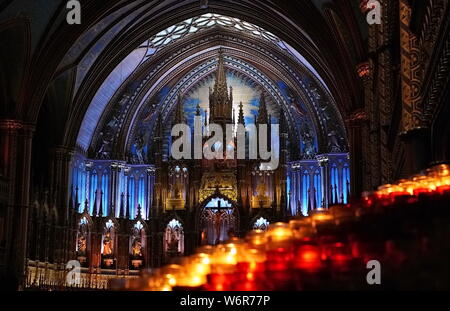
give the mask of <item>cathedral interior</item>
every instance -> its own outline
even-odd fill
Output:
[[[274,224],[311,215],[336,205],[347,205],[365,193],[406,178],[437,164],[445,165],[450,159],[450,17],[448,0],[386,0],[374,1],[304,0],[291,1],[165,0],[53,1],[0,0],[0,276],[2,285],[13,290],[63,290],[70,287],[66,282],[67,262],[78,262],[82,289],[105,290],[112,278],[136,278],[144,271],[164,266],[207,245],[216,246],[255,230],[266,231]],[[194,156],[196,142],[222,154],[244,142],[243,157],[227,156],[213,159]],[[187,125],[187,142],[182,148],[190,155],[179,158],[172,154],[181,133],[173,133],[175,124]],[[230,136],[223,140],[209,141],[214,125],[231,126]],[[256,129],[259,140],[253,141],[247,131],[240,137],[239,126]],[[372,14],[380,14],[379,22],[369,23]],[[69,22],[77,17],[77,2],[81,10],[79,22]],[[268,165],[268,149],[277,165]],[[267,141],[262,141],[264,128],[269,131]],[[252,158],[252,146],[260,147]]]

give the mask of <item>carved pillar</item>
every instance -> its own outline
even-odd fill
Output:
[[[54,160],[52,164],[52,171],[51,175],[52,180],[51,184],[56,193],[56,206],[58,210],[58,215],[56,231],[57,238],[55,245],[55,263],[64,264],[68,261],[67,251],[68,245],[68,230],[70,230],[69,223],[69,206],[68,202],[69,198],[69,188],[70,166],[70,162],[74,152],[73,150],[62,146],[60,146],[54,149]]]
[[[34,126],[18,120],[0,120],[0,149],[2,153],[0,164],[0,171],[9,181],[9,195],[7,211],[7,221],[10,229],[10,236],[6,237],[11,241],[6,251],[8,272],[17,280],[20,290],[25,282],[25,263],[27,239],[30,175],[32,144],[32,137],[34,130]]]
[[[99,227],[99,222],[103,219],[99,218],[101,219],[97,219],[97,223],[95,227],[91,233],[91,243],[90,248],[91,248],[90,252],[91,256],[90,261],[90,271],[93,271],[101,266],[101,252],[102,228],[101,223]]]
[[[363,139],[363,128],[367,128],[367,115],[362,109],[354,112],[346,119],[346,123],[350,148],[350,163],[351,185],[351,193],[357,198],[361,192],[369,188],[362,188],[368,181],[364,182],[365,178],[364,174],[367,169],[365,161],[366,158],[364,152],[368,150],[364,147],[366,144]]]
[[[373,124],[376,123],[375,117],[375,113],[373,105],[373,72],[371,62],[367,61],[358,65],[357,70],[358,75],[361,79],[364,90],[364,108],[360,113],[365,115],[368,122],[362,123],[360,129],[359,127],[360,133],[354,131],[349,133],[351,140],[355,140],[350,145],[352,149],[352,155],[361,153],[362,157],[360,163],[352,163],[356,166],[362,164],[362,186],[364,190],[370,190],[379,185],[373,181],[377,179],[374,175],[374,170],[376,167],[373,153],[378,153],[373,134]],[[361,136],[361,141],[365,143],[359,145],[355,143],[359,140],[359,136]]]
[[[328,164],[329,160],[328,156],[320,155],[316,157],[318,162],[319,163],[321,176],[321,188],[322,198],[319,198],[320,202],[318,202],[318,205],[325,208],[328,208],[329,196],[328,198],[329,188],[329,169]]]
[[[152,212],[151,209],[153,205],[153,194],[155,190],[154,189],[155,171],[153,167],[149,167],[146,171],[147,171],[147,193],[148,203],[146,209],[146,219],[150,218]]]
[[[116,251],[117,257],[116,267],[117,271],[124,270],[129,270],[129,256],[130,252],[129,247],[130,236],[130,232],[129,220],[126,220],[121,222],[120,228],[120,232],[118,231],[117,243],[117,247]]]
[[[429,147],[427,139],[426,129],[423,123],[423,116],[424,110],[422,105],[421,88],[422,69],[420,55],[420,50],[417,37],[412,32],[409,27],[411,19],[411,8],[408,0],[399,0],[400,35],[401,76],[402,114],[401,125],[402,138],[405,143],[406,155],[406,161],[403,174],[413,174],[426,166],[429,156]]]
[[[109,196],[109,201],[110,206],[108,206],[109,215],[116,217],[116,211],[120,206],[119,200],[120,194],[118,193],[119,189],[119,182],[120,174],[122,167],[121,163],[115,162],[114,161],[111,165],[111,178]]]

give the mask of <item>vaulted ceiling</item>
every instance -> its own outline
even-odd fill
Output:
[[[364,47],[365,27],[356,1],[279,1],[247,0],[239,1],[209,0],[206,8],[201,6],[204,1],[193,0],[173,1],[122,0],[112,1],[82,1],[82,25],[67,25],[65,1],[2,1],[0,7],[0,38],[2,46],[22,47],[3,51],[2,64],[2,105],[0,113],[8,117],[22,119],[32,123],[45,124],[45,136],[52,133],[52,143],[73,148],[77,145],[86,152],[95,141],[96,132],[108,121],[117,104],[125,99],[132,104],[123,120],[125,126],[119,131],[131,131],[133,122],[150,102],[155,94],[165,86],[183,89],[209,74],[214,69],[218,47],[224,48],[227,56],[226,66],[231,70],[238,71],[257,82],[282,108],[287,119],[295,119],[303,109],[315,116],[312,121],[324,138],[329,130],[326,123],[327,116],[343,125],[346,115],[360,106],[361,89],[355,71],[356,65],[366,57]],[[153,107],[167,114],[172,110],[174,91],[162,107]],[[116,149],[119,153],[125,150],[130,133],[123,133]],[[284,91],[276,84],[282,80],[287,86]],[[329,109],[331,116],[322,114],[321,108]],[[7,60],[12,60],[16,66],[11,66]],[[58,117],[49,117],[49,113]]]

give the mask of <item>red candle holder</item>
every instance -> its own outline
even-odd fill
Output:
[[[227,274],[223,273],[212,273],[207,276],[208,283],[207,281],[206,289],[209,291],[227,291],[232,290],[232,285],[235,280],[235,276],[231,273]]]
[[[294,268],[303,271],[310,273],[314,273],[320,271],[324,266],[322,260],[322,252],[318,246],[309,242],[304,243],[298,246],[295,252],[294,262],[293,264]]]
[[[341,242],[336,242],[330,249],[331,253],[329,257],[330,262],[332,270],[342,272],[347,272],[351,270],[353,261],[353,257],[349,246]]]
[[[265,262],[239,262],[237,265],[235,275],[235,283],[232,289],[239,291],[251,291],[266,290],[270,289],[266,286],[265,273]]]

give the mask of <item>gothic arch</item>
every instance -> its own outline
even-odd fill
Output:
[[[207,206],[212,200],[217,199],[229,202],[231,206],[229,208],[231,211],[230,218],[234,223],[231,228],[236,235],[239,231],[240,225],[240,216],[241,212],[237,203],[223,194],[216,190],[216,192],[201,202],[197,208],[196,213],[195,219],[196,227],[195,225],[196,230],[195,231],[200,234],[200,244],[207,242],[206,241],[201,240],[204,238],[205,228],[205,213],[207,210]],[[220,235],[224,234],[222,231]],[[225,235],[229,235],[226,232]]]
[[[220,35],[226,37],[214,44],[217,29],[210,29],[204,33],[190,36],[178,42],[174,42],[175,46],[168,47],[152,58],[145,61],[144,65],[140,65],[135,72],[130,75],[128,81],[141,81],[136,91],[129,94],[127,90],[129,82],[125,81],[112,98],[110,106],[114,104],[127,94],[130,110],[127,114],[131,115],[121,128],[130,129],[135,122],[135,111],[144,105],[148,105],[156,93],[169,82],[179,78],[170,74],[171,70],[163,70],[163,67],[171,68],[176,64],[181,65],[178,71],[182,72],[188,68],[197,66],[206,58],[213,56],[212,48],[223,45],[233,57],[248,62],[257,55],[259,59],[258,65],[264,73],[273,76],[276,72],[276,76],[287,82],[290,90],[297,94],[292,94],[308,107],[310,115],[319,134],[322,150],[325,145],[326,135],[322,133],[329,130],[323,120],[327,120],[321,115],[323,107],[331,109],[327,114],[333,118],[334,123],[340,124],[342,138],[346,135],[340,112],[334,107],[334,100],[319,80],[312,73],[306,74],[311,81],[315,81],[315,87],[304,84],[302,78],[308,70],[300,66],[298,62],[292,60],[288,53],[280,51],[263,41],[243,35],[243,39],[236,39],[234,32],[226,32]],[[189,56],[189,61],[184,63],[185,53],[194,53],[189,46],[193,46],[199,54],[193,58]],[[285,113],[289,116],[288,120],[292,118],[292,109],[285,109]],[[101,123],[106,123],[105,117],[110,114],[104,111]],[[95,123],[86,123],[82,131],[86,131],[85,126],[93,127]],[[88,141],[96,138],[89,137],[82,148],[87,148]],[[119,137],[119,141],[130,135],[123,133]],[[161,72],[170,72],[166,77],[160,76]],[[254,47],[263,48],[264,54]],[[153,72],[158,73],[155,77],[151,78]],[[344,138],[343,147],[346,150],[346,143]],[[118,151],[117,155],[123,154],[123,150]],[[320,107],[316,107],[319,100],[321,101]],[[268,53],[272,56],[268,58],[264,55]],[[151,65],[155,63],[160,64],[156,67]],[[321,89],[321,94],[317,93],[317,89]],[[73,127],[77,128],[80,125],[74,124]],[[96,137],[101,129],[97,129]],[[202,46],[206,41],[209,45]],[[315,92],[309,91],[310,86]],[[284,64],[283,70],[279,65]],[[292,68],[297,68],[295,73]],[[143,78],[143,72],[147,75]],[[230,35],[230,39],[225,38]],[[197,59],[197,64],[193,62]],[[119,142],[120,146],[124,142]],[[323,96],[324,100],[320,100]]]

